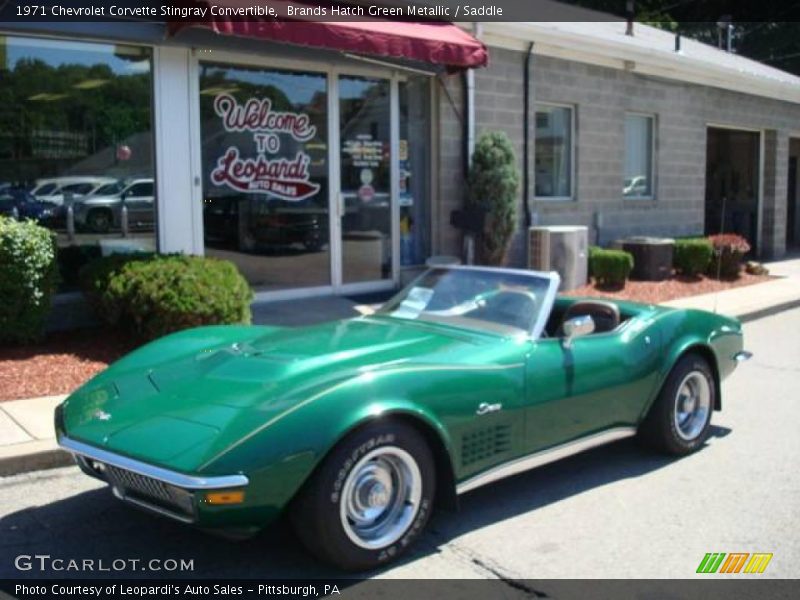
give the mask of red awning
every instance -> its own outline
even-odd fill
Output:
[[[233,17],[213,16],[209,10],[204,21],[192,21],[177,19],[168,22],[172,34],[188,27],[204,27],[220,34],[246,37],[311,47],[330,49],[367,55],[416,61],[446,66],[449,70],[487,66],[488,54],[483,43],[451,23],[430,21],[424,22],[393,21],[378,19],[347,21],[277,20],[267,17]],[[252,6],[252,0],[212,0],[215,6],[232,8]],[[303,3],[295,1],[296,6]]]

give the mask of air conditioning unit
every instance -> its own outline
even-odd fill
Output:
[[[529,228],[529,238],[528,267],[533,270],[542,271],[557,271],[561,278],[561,290],[570,290],[586,285],[588,278],[588,228],[583,226],[537,226]]]

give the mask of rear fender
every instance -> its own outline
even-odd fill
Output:
[[[646,414],[663,386],[670,372],[681,357],[690,352],[695,352],[707,359],[714,375],[716,389],[714,410],[722,410],[721,381],[731,374],[737,364],[733,356],[742,349],[742,335],[740,323],[734,319],[701,311],[688,310],[670,312],[663,316],[662,331],[674,331],[672,338],[664,340],[664,358],[659,375],[659,381],[652,398],[648,401],[646,409],[642,416]]]

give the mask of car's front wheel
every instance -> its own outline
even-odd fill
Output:
[[[404,423],[388,421],[369,425],[356,431],[337,445],[306,484],[292,507],[292,520],[298,535],[308,549],[320,558],[345,570],[366,570],[378,567],[396,558],[406,550],[422,531],[432,511],[435,488],[434,459],[424,437],[414,428]]]
[[[642,441],[665,453],[676,455],[683,455],[692,452],[701,446],[708,437],[712,413],[715,405],[717,392],[713,373],[707,360],[698,354],[690,353],[680,358],[668,376],[659,394],[639,430],[639,436]]]

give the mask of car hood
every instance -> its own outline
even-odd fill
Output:
[[[361,374],[365,369],[378,370],[407,363],[446,363],[449,356],[458,355],[458,345],[487,343],[483,336],[392,319],[369,318],[348,320],[295,329],[275,329],[258,336],[259,328],[233,328],[230,336],[215,336],[224,343],[196,345],[190,337],[182,344],[193,349],[178,356],[168,357],[180,345],[168,338],[151,344],[115,364],[70,396],[63,406],[63,425],[69,437],[167,468],[191,472],[263,424],[338,383]]]

